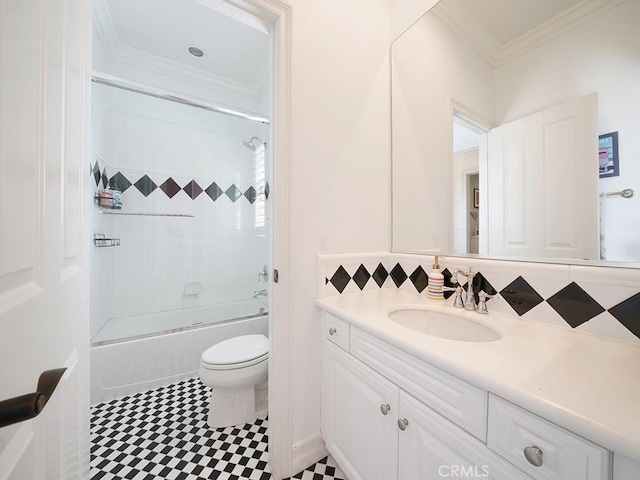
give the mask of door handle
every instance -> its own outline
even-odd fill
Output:
[[[39,378],[36,392],[16,397],[6,400],[0,402],[0,428],[6,426],[17,423],[36,417],[44,408],[57,386],[67,368],[60,368],[44,371]]]

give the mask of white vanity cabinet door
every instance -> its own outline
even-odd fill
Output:
[[[398,443],[397,422],[399,388],[330,342],[325,340],[323,344],[322,413],[322,432],[327,448],[350,480],[396,480]]]
[[[608,480],[610,476],[610,452],[603,448],[496,396],[489,395],[489,418],[487,444],[494,451],[536,479],[541,480]],[[541,465],[535,466],[525,458],[524,450],[537,448],[538,454],[534,453],[533,461],[541,460]]]
[[[494,480],[532,480],[530,477],[489,450],[485,444],[471,437],[467,432],[456,426],[422,403],[402,390],[400,396],[399,417],[402,421],[406,420],[405,430],[399,432],[398,480],[420,480],[446,478],[480,478]]]

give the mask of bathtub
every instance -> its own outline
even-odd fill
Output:
[[[235,336],[258,333],[268,335],[268,315],[259,312],[265,306],[255,301],[250,301],[169,312],[161,312],[109,320],[93,340],[90,352],[91,405],[93,405],[197,376],[201,353],[216,343]]]

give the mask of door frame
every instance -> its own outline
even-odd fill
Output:
[[[280,0],[220,0],[263,21],[265,25],[270,25],[270,103],[271,107],[269,140],[272,171],[269,212],[271,220],[269,264],[279,272],[279,282],[269,284],[269,336],[270,342],[269,365],[269,460],[271,473],[276,480],[292,476],[296,472],[292,472],[291,394],[290,368],[289,261],[289,207],[290,122],[291,34],[292,6]],[[219,0],[209,0],[215,3]]]
[[[272,175],[272,200],[269,210],[271,219],[270,252],[270,266],[279,273],[278,283],[271,282],[269,296],[269,336],[270,342],[269,365],[269,439],[268,443],[270,470],[275,480],[293,476],[292,446],[291,413],[291,375],[290,306],[289,229],[290,115],[291,67],[291,36],[292,6],[279,0],[247,0],[274,17],[271,32],[271,71],[270,94],[271,110],[270,135]]]

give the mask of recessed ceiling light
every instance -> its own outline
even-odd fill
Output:
[[[204,51],[199,48],[194,46],[190,46],[189,48],[188,46],[188,52],[192,55],[196,57],[203,57],[204,55]]]

